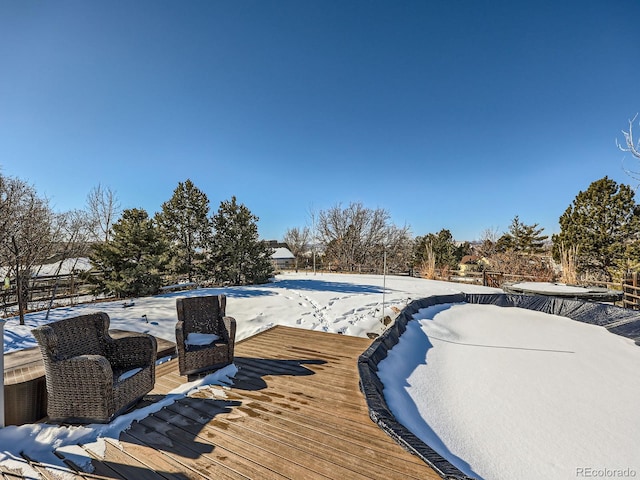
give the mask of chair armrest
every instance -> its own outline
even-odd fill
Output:
[[[107,344],[107,356],[109,361],[114,369],[128,369],[150,365],[155,363],[157,354],[157,342],[154,336],[143,334],[131,334],[129,335],[114,339]]]
[[[175,326],[176,344],[177,345],[184,347],[186,338],[186,335],[184,329],[184,322],[182,321],[178,321]]]
[[[221,320],[223,320],[224,330],[223,335],[225,336],[225,340],[231,345],[235,344],[236,328],[236,320],[232,317],[226,316]]]
[[[43,354],[48,359],[59,361],[58,339],[52,327],[48,325],[42,325],[32,330],[32,333],[37,340]]]

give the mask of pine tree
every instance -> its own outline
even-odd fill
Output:
[[[266,282],[273,273],[271,258],[272,251],[266,242],[259,240],[257,225],[258,217],[252,214],[247,207],[242,204],[238,204],[235,195],[231,200],[221,202],[219,209],[212,219],[214,232],[211,244],[209,266],[217,282],[236,285],[260,283]]]
[[[189,281],[194,281],[196,276],[202,271],[202,250],[209,240],[211,233],[211,225],[208,217],[209,213],[209,201],[206,195],[188,179],[184,182],[179,182],[171,199],[162,205],[162,211],[156,215],[156,219],[169,245],[170,262],[168,267],[170,272],[177,276],[186,275]]]
[[[93,245],[90,257],[95,269],[103,272],[102,276],[96,279],[97,284],[96,291],[102,293],[113,293],[122,298],[149,295],[157,293],[162,281],[163,257],[166,250],[166,246],[154,222],[143,209],[129,209],[124,211],[120,219],[113,226],[113,234],[110,241]]]
[[[542,234],[545,228],[538,228],[538,224],[528,225],[522,223],[516,214],[509,228],[509,232],[504,234],[498,241],[496,247],[498,251],[503,252],[510,250],[520,253],[531,254],[540,253],[544,251],[544,243],[548,236]]]
[[[580,272],[598,276],[609,280],[625,266],[627,247],[635,239],[640,223],[638,207],[635,202],[633,190],[627,185],[617,183],[607,177],[592,183],[586,191],[580,191],[572,203],[559,219],[561,232],[553,237],[554,255],[559,258],[559,245],[578,248],[578,268]]]
[[[430,251],[433,256],[433,261],[437,269],[448,268],[452,270],[456,270],[463,256],[471,252],[468,243],[457,246],[449,229],[443,229],[436,234],[430,233],[422,237],[417,237],[414,246],[414,264],[419,267],[426,258],[425,252]]]

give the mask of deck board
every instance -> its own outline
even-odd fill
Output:
[[[93,457],[96,470],[85,478],[126,478],[186,480],[201,480],[207,478],[236,479],[440,479],[438,475],[422,461],[404,450],[371,421],[365,401],[359,389],[357,358],[371,343],[367,339],[281,326],[277,326],[236,344],[235,363],[239,370],[232,386],[205,388],[189,397],[181,399],[134,424],[120,436],[117,445],[108,442],[104,458]],[[177,359],[157,366],[155,387],[140,406],[159,399],[188,380],[177,373]]]
[[[371,421],[358,383],[357,358],[371,343],[366,339],[278,326],[238,343],[235,350],[238,372],[232,388],[204,390],[161,410],[131,430],[141,438],[146,438],[140,427],[148,428],[147,435],[152,436],[161,432],[172,444],[164,454],[174,454],[178,444],[183,448],[189,448],[189,443],[200,445],[200,450],[191,453],[196,459],[183,457],[181,461],[190,464],[214,463],[247,478],[319,478],[440,479],[438,475],[418,458],[403,450]],[[164,395],[187,380],[177,374],[176,362],[172,361],[164,369],[152,394]],[[156,443],[150,446],[161,450],[162,446]],[[152,463],[153,451],[146,463]]]

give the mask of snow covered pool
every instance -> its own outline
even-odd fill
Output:
[[[599,475],[607,477],[640,477],[640,408],[640,349],[632,339],[612,334],[601,326],[578,322],[565,317],[528,309],[471,303],[446,303],[419,309],[386,357],[377,364],[377,374],[383,385],[384,400],[397,421],[463,473],[477,479],[561,480]]]

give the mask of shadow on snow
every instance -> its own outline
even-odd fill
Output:
[[[361,293],[362,294],[382,294],[384,290],[381,286],[357,284],[310,279],[308,280],[283,280],[275,282],[272,286],[274,288],[279,288],[293,290],[318,291],[322,291],[353,294]],[[390,291],[387,287],[386,291]]]

